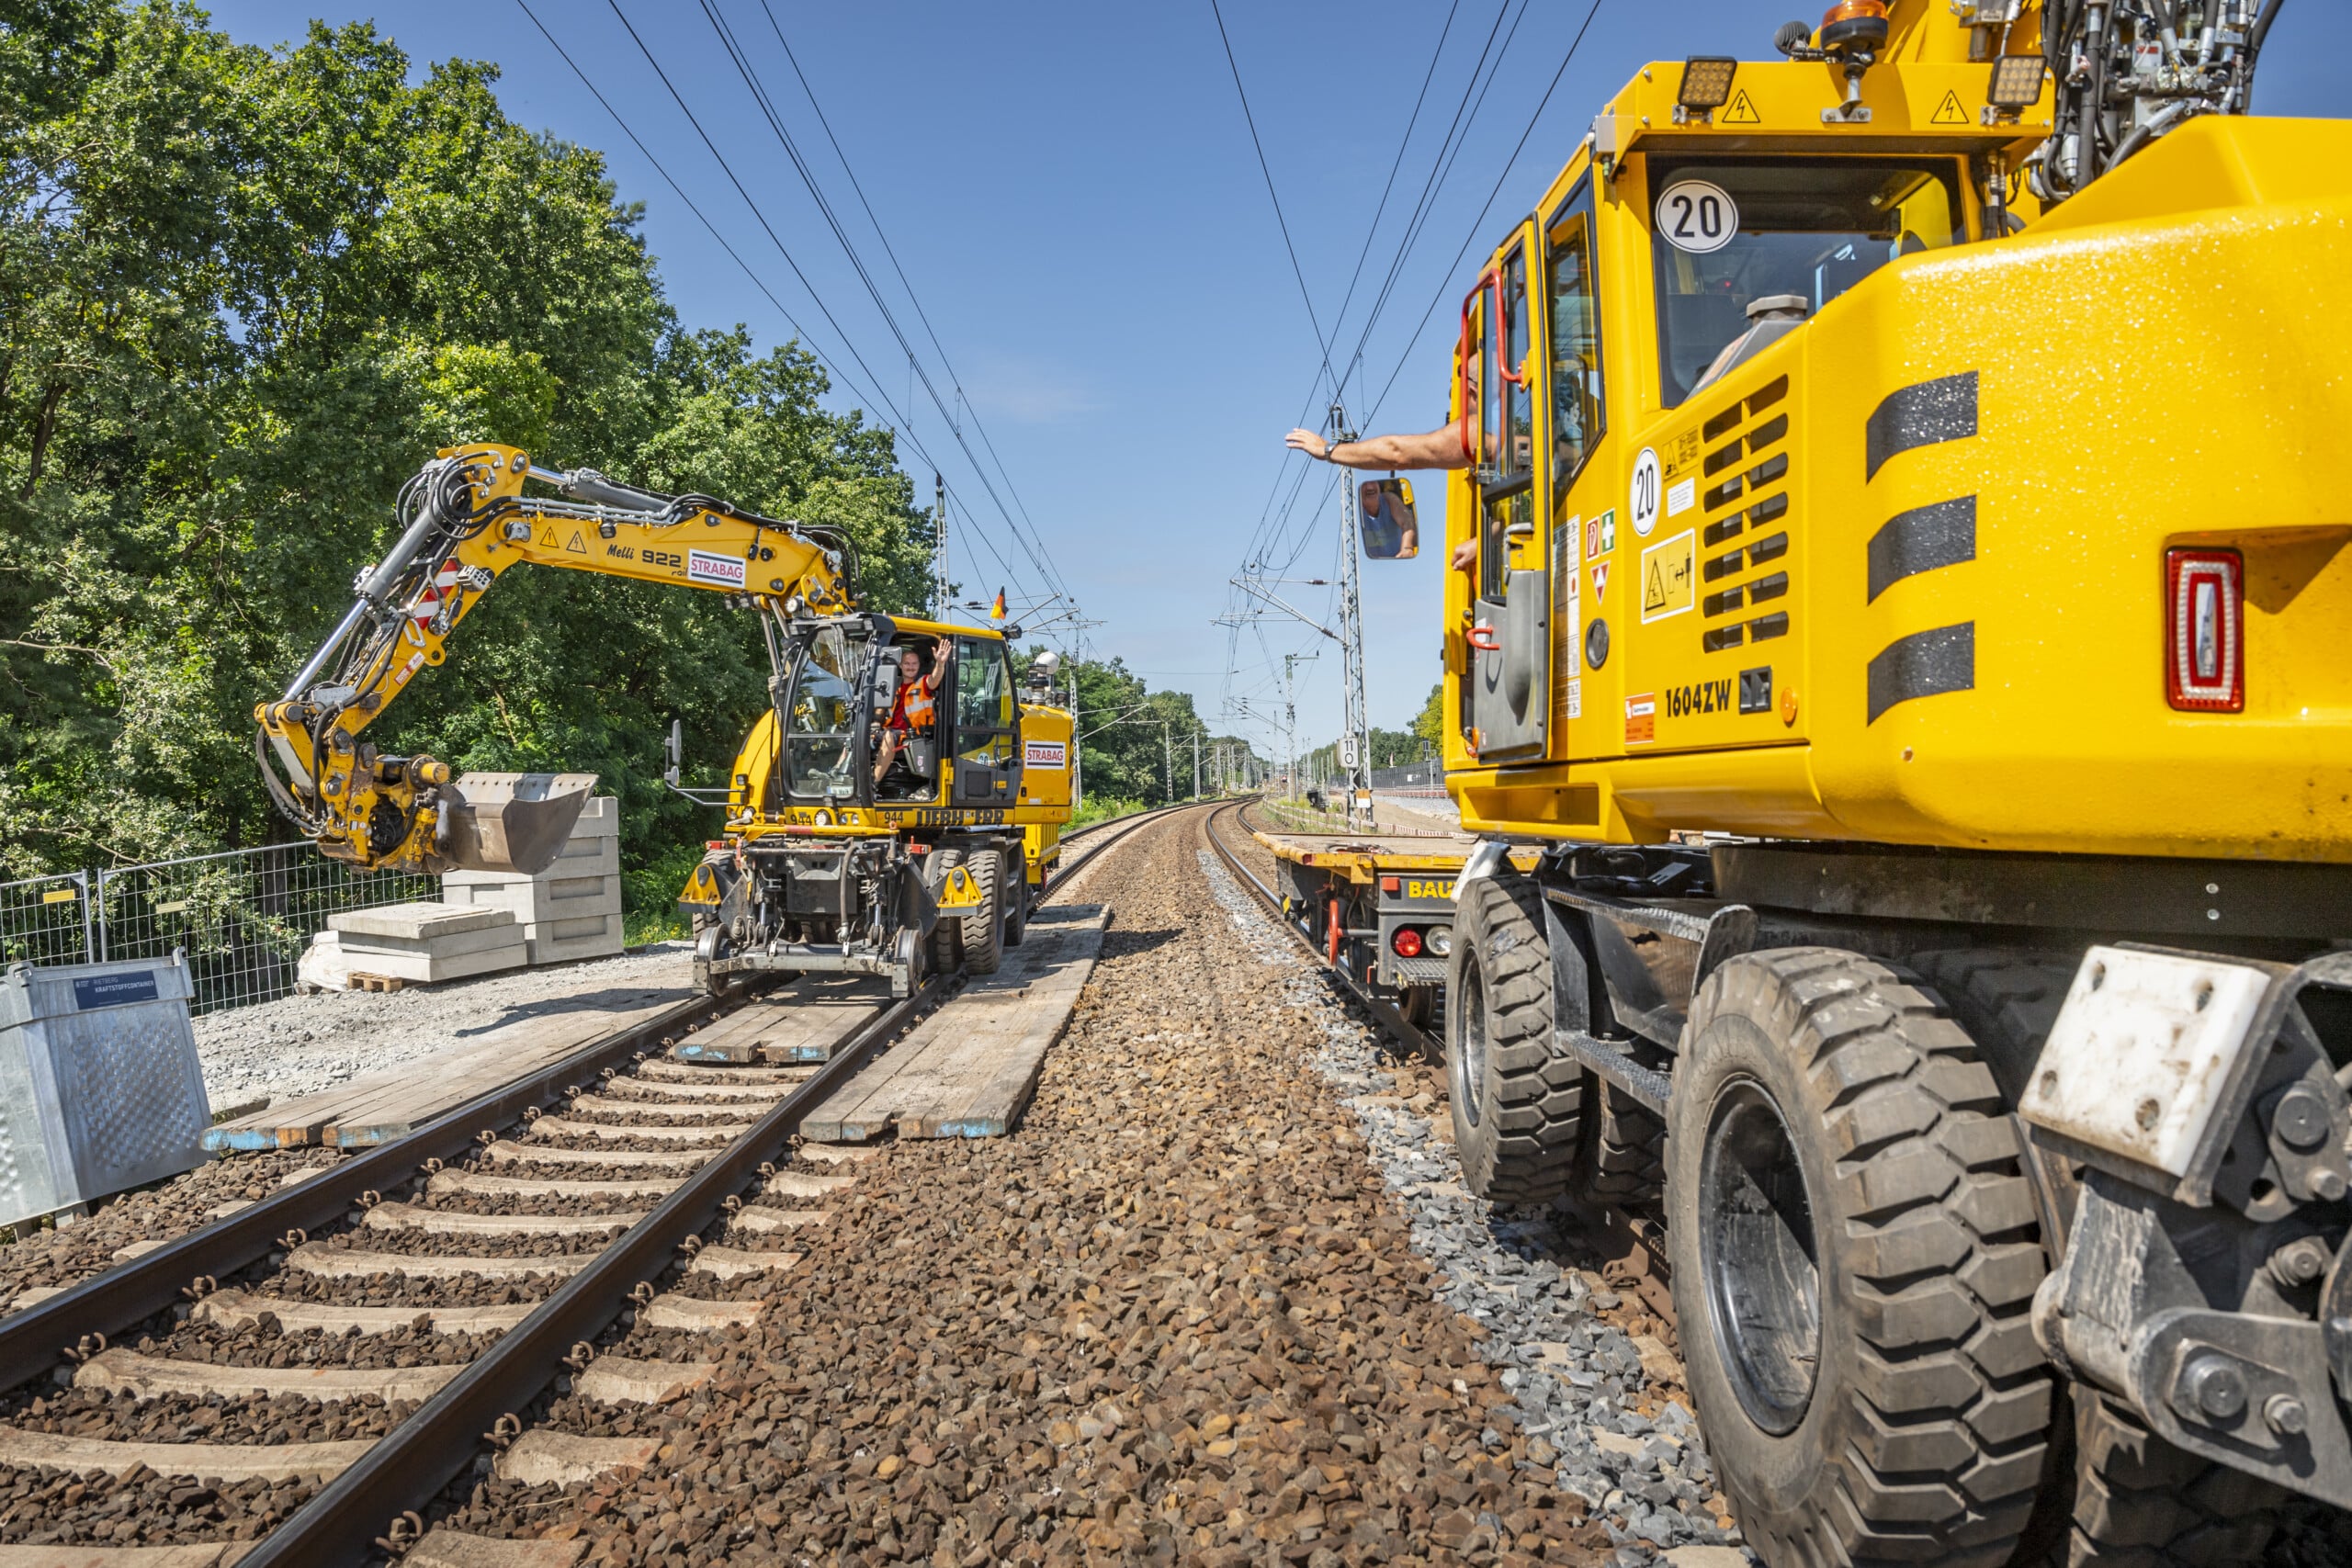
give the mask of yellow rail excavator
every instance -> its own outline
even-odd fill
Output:
[[[1011,650],[1020,627],[975,628],[861,609],[854,542],[839,529],[758,516],[709,495],[652,493],[586,470],[543,470],[514,446],[482,444],[444,449],[402,488],[397,508],[404,528],[388,558],[360,572],[351,610],[276,701],[257,705],[256,758],[275,804],[327,853],[359,869],[435,874],[461,869],[537,874],[558,857],[594,783],[588,775],[453,774],[432,757],[385,755],[360,736],[423,670],[444,662],[447,637],[504,571],[527,561],[714,592],[757,618],[771,661],[770,705],[743,743],[723,790],[694,792],[678,784],[679,726],[673,727],[668,784],[725,812],[725,826],[680,896],[695,924],[696,981],[714,993],[739,990],[763,976],[823,974],[882,975],[903,996],[929,971],[994,970],[1057,867],[1075,747],[1070,713],[1048,704],[1057,661],[1046,654],[1016,679]],[[557,493],[525,494],[526,481]]]
[[[1609,98],[1538,204],[1503,234],[1463,302],[1453,402],[1464,461],[1450,480],[1444,629],[1448,787],[1481,843],[1458,880],[1445,1011],[1456,1139],[1471,1185],[1498,1200],[1589,1199],[1663,1236],[1701,1427],[1747,1540],[1772,1564],[2251,1562],[2292,1495],[2352,1506],[2352,125],[2245,114],[2278,0],[1842,0],[1762,60],[1708,55],[1644,65]]]

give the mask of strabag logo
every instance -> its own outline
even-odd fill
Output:
[[[1067,744],[1059,741],[1030,740],[1024,743],[1024,765],[1031,768],[1052,770],[1061,770],[1067,767]]]
[[[690,581],[712,583],[733,588],[741,588],[746,584],[746,563],[743,559],[689,549],[687,560],[687,576]]]

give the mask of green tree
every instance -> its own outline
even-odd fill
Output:
[[[368,26],[312,27],[302,43],[278,51],[233,43],[184,2],[18,0],[0,28],[0,874],[283,840],[254,773],[251,710],[281,686],[348,605],[353,573],[389,545],[394,491],[437,446],[466,439],[509,440],[558,465],[590,465],[659,489],[707,491],[767,513],[846,526],[860,545],[868,603],[887,611],[919,605],[931,536],[888,432],[824,408],[825,375],[797,344],[758,353],[748,332],[683,331],[600,154],[517,127],[497,105],[494,65],[445,61],[412,83],[409,57]],[[371,737],[390,750],[429,750],[460,768],[593,768],[624,802],[625,856],[639,863],[717,824],[659,785],[661,735],[683,716],[701,775],[718,776],[767,698],[762,640],[714,598],[561,570],[511,576],[469,621],[448,664],[419,682]]]

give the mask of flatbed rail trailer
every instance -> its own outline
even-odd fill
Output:
[[[1303,933],[1330,966],[1342,970],[1374,998],[1395,1007],[1403,1021],[1417,1030],[1433,1029],[1439,1018],[1453,939],[1455,878],[1479,841],[1464,834],[1405,830],[1351,835],[1252,830],[1252,836],[1274,856],[1282,917]],[[1521,869],[1532,870],[1535,856],[1529,853]]]
[[[1694,1408],[1746,1540],[1770,1564],[2254,1562],[2290,1495],[2352,1508],[2352,502],[2339,479],[2352,456],[2352,123],[2245,114],[2271,0],[1838,0],[1816,28],[1784,27],[1777,60],[1704,55],[1638,65],[1464,286],[1452,405],[1462,438],[1446,508],[1444,760],[1464,826],[1487,840],[1459,875],[1445,1029],[1456,1144],[1474,1191],[1531,1202],[1646,1179],[1663,1217]]]

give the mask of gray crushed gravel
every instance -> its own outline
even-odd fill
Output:
[[[1200,865],[1242,945],[1262,966],[1283,973],[1266,1002],[1319,1015],[1326,1041],[1315,1066],[1358,1114],[1374,1164],[1409,1217],[1412,1246],[1434,1266],[1439,1299],[1487,1329],[1479,1350],[1513,1398],[1532,1463],[1549,1458],[1559,1486],[1583,1499],[1590,1517],[1605,1524],[1624,1564],[1649,1562],[1671,1550],[1675,1562],[1746,1560],[1738,1537],[1686,1399],[1679,1396],[1679,1369],[1655,1338],[1640,1346],[1620,1323],[1637,1309],[1589,1271],[1561,1263],[1577,1223],[1561,1212],[1502,1208],[1468,1194],[1440,1104],[1419,1095],[1400,1098],[1399,1064],[1377,1048],[1375,1034],[1344,1010],[1330,988],[1210,852],[1203,850]]]
[[[691,985],[691,943],[673,941],[607,959],[503,972],[389,993],[324,992],[208,1014],[193,1023],[209,1098],[215,1112],[296,1098],[471,1043],[496,1028],[594,999],[600,993],[675,986],[683,994]]]

